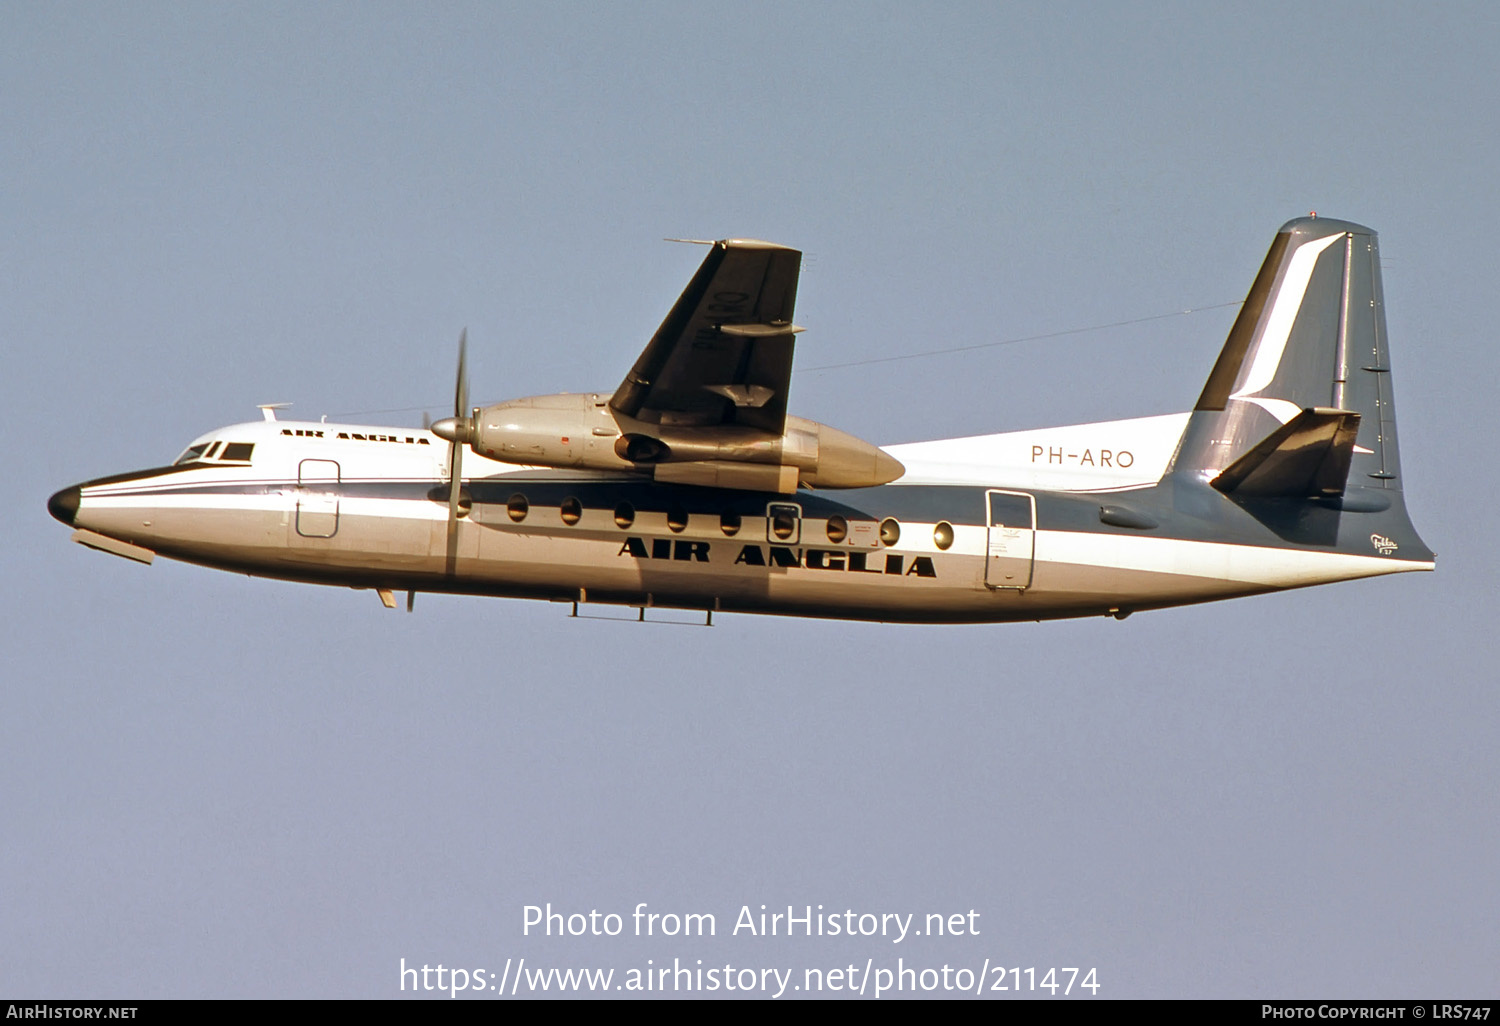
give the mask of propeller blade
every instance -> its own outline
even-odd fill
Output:
[[[466,363],[467,327],[461,330],[455,398],[455,404],[454,417],[463,418],[469,416],[468,401],[468,381]]]
[[[462,443],[456,434],[450,444],[449,514],[447,527],[446,572],[448,576],[455,576],[458,546],[458,525],[461,485]],[[467,331],[466,326],[461,333],[455,391],[455,422],[467,417],[468,389],[466,359]]]
[[[450,457],[451,473],[449,487],[449,515],[447,529],[446,571],[449,576],[455,575],[457,557],[459,504],[461,488],[461,461],[462,447],[458,442],[450,443]]]

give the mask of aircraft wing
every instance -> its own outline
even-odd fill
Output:
[[[795,333],[801,331],[792,322],[802,252],[756,239],[716,241],[704,261],[610,401],[613,410],[641,421],[683,427],[737,425],[779,433],[784,430]]]

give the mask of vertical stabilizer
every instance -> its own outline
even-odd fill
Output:
[[[1376,232],[1368,228],[1339,220],[1309,217],[1292,220],[1279,230],[1192,414],[1172,466],[1174,474],[1192,474],[1228,492],[1248,476],[1255,463],[1270,459],[1264,444],[1279,432],[1286,439],[1315,418],[1325,422],[1338,421],[1345,432],[1328,464],[1347,469],[1347,490],[1399,491],[1401,484]],[[1325,466],[1316,495],[1342,494],[1346,488],[1330,486]],[[1282,475],[1283,480],[1301,480],[1295,475]]]

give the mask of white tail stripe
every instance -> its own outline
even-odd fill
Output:
[[[1252,403],[1264,409],[1284,425],[1301,412],[1301,408],[1296,404],[1286,400],[1272,398],[1231,396],[1231,398]]]
[[[1267,387],[1274,378],[1318,259],[1324,250],[1346,236],[1337,234],[1304,243],[1292,257],[1261,336],[1245,385],[1230,397],[1243,400]]]

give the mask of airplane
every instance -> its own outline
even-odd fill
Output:
[[[712,242],[702,264],[615,392],[547,395],[469,407],[465,335],[460,340],[454,414],[423,429],[278,419],[273,407],[261,419],[198,436],[171,465],[100,478],[57,491],[47,508],[85,546],[146,563],[159,556],[258,576],[376,591],[386,608],[424,592],[528,598],[635,610],[691,610],[709,624],[717,611],[916,623],[1016,622],[1132,613],[1436,566],[1405,511],[1376,232],[1356,224],[1311,215],[1279,229],[1196,403],[1185,413],[880,447],[787,412],[800,251],[745,238]]]

